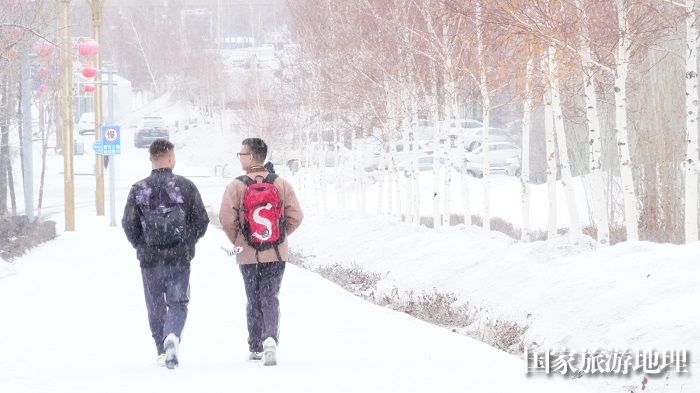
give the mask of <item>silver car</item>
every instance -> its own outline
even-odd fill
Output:
[[[521,149],[516,145],[510,142],[502,142],[491,142],[488,144],[489,148],[489,173],[503,173],[507,175],[520,176],[521,160]],[[472,151],[466,153],[466,165],[467,173],[476,177],[483,177],[483,149],[481,145],[477,145]]]

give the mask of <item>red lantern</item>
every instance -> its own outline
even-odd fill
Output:
[[[87,93],[91,93],[95,91],[95,86],[93,85],[84,85],[83,90]]]
[[[14,39],[19,39],[21,38],[23,33],[23,29],[18,27],[14,27],[10,32],[10,36]]]
[[[15,9],[19,9],[21,5],[19,0],[11,0],[7,2],[4,7],[4,11],[14,11]]]
[[[97,74],[97,69],[93,67],[84,67],[82,70],[82,75],[87,78],[92,78],[96,76]]]
[[[52,55],[54,51],[54,46],[49,43],[45,41],[41,40],[42,41],[38,41],[34,44],[33,48],[36,54],[40,57],[48,57]]]
[[[88,41],[86,41],[82,42],[77,45],[78,47],[79,53],[83,56],[92,56],[98,53],[100,49],[99,45],[96,41],[92,40]]]
[[[16,58],[18,54],[17,50],[11,49],[6,52],[7,57],[12,58]]]

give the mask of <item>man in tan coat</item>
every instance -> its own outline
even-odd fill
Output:
[[[299,226],[303,218],[303,213],[291,184],[282,178],[275,175],[271,162],[263,166],[267,155],[267,146],[264,141],[258,138],[243,139],[238,157],[246,176],[239,177],[228,185],[223,196],[219,216],[220,221],[226,234],[231,242],[242,250],[236,256],[243,277],[247,298],[247,320],[250,360],[259,360],[264,358],[264,365],[275,365],[279,326],[279,303],[278,296],[288,254],[287,236],[294,232]],[[251,229],[244,206],[244,198],[249,185],[255,182],[259,184],[266,181],[272,182],[280,200],[281,223],[279,244],[266,249],[254,248],[256,244],[250,235]],[[270,223],[267,219],[263,218],[263,222]],[[261,236],[268,235],[266,230]],[[260,238],[260,234],[252,233]]]

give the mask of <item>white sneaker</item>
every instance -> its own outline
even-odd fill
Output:
[[[170,333],[164,340],[164,347],[166,352],[165,357],[165,366],[169,369],[175,369],[178,365],[178,353],[179,339],[174,333]]]
[[[165,363],[166,355],[164,354],[160,354],[157,359],[157,365],[160,367],[165,367]]]
[[[253,361],[255,361],[262,360],[263,356],[263,352],[250,352],[248,359],[248,360]]]
[[[263,343],[263,357],[265,366],[272,366],[277,365],[276,354],[276,349],[277,343],[272,337],[268,337]]]

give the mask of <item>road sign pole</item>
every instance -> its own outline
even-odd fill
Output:
[[[109,165],[109,176],[110,180],[109,184],[110,200],[110,226],[116,226],[116,219],[115,185],[115,169],[116,153],[110,156]],[[108,74],[108,120],[109,124],[114,124],[114,116],[113,77],[114,71],[109,69]]]

